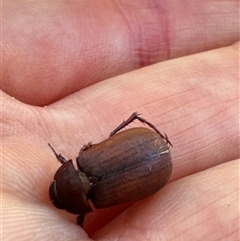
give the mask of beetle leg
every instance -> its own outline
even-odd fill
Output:
[[[93,146],[92,142],[88,142],[87,144],[83,144],[85,145],[80,149],[79,154],[79,155],[85,151],[89,149]]]
[[[82,227],[84,222],[85,214],[80,214],[77,218],[77,225],[81,226]]]
[[[52,146],[48,143],[49,146],[52,150],[59,162],[62,164],[68,161],[67,160],[67,159],[60,154],[61,153],[57,154],[57,153]]]
[[[110,136],[110,137],[114,135],[119,131],[128,125],[132,122],[137,118],[138,114],[137,112],[134,112],[127,120],[122,122],[119,126],[112,131],[109,136]]]
[[[164,135],[151,123],[144,119],[145,118],[143,118],[139,116],[141,115],[136,112],[135,112],[125,121],[124,121],[116,128],[110,133],[110,136],[112,136],[114,135],[119,131],[125,127],[136,119],[137,119],[141,122],[148,125],[149,126],[165,140],[167,144],[168,143],[171,147],[172,145],[168,138],[166,134],[164,132]]]

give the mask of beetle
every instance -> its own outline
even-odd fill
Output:
[[[166,134],[163,135],[155,126],[143,118],[135,111],[127,120],[122,122],[118,127],[111,132],[109,138],[97,144],[87,143],[80,149],[79,155],[76,159],[78,169],[75,168],[72,160],[68,160],[60,154],[58,154],[50,144],[48,144],[61,164],[62,164],[55,174],[54,179],[49,189],[50,198],[54,206],[60,209],[64,209],[71,213],[79,215],[77,219],[77,224],[83,226],[85,215],[93,211],[88,199],[90,199],[95,208],[105,208],[129,202],[137,201],[146,197],[160,190],[168,181],[172,172],[172,164],[170,150],[171,143]],[[151,128],[141,127],[137,127],[121,130],[135,120],[137,119]]]

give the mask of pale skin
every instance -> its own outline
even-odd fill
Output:
[[[116,240],[120,241],[129,240],[238,240],[239,231],[239,50],[238,1],[130,1],[42,1],[10,0],[3,2],[2,58],[1,95],[1,131],[2,135],[1,176],[1,203],[2,240]],[[67,158],[75,159],[81,147],[90,141],[96,143],[106,139],[114,128],[136,111],[142,113],[142,117],[154,124],[162,133],[166,132],[173,145],[171,149],[174,169],[168,185],[157,193],[134,204],[128,204],[103,210],[96,210],[87,216],[83,229],[76,225],[76,216],[55,208],[50,202],[48,189],[60,164],[46,143],[51,143],[55,149]],[[143,125],[137,121],[129,127]]]

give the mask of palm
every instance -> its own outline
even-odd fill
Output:
[[[76,225],[75,216],[54,208],[49,199],[48,188],[59,165],[47,144],[49,142],[66,157],[74,159],[82,146],[89,141],[95,143],[107,138],[111,131],[134,111],[139,111],[162,131],[167,133],[173,144],[172,155],[174,170],[169,184],[159,192],[130,206],[126,205],[105,210],[97,210],[87,216],[85,229],[91,238],[111,240],[117,239],[122,240],[200,240],[208,237],[208,240],[225,239],[236,240],[238,233],[238,161],[233,159],[239,158],[238,121],[238,76],[237,45],[157,64],[122,75],[118,74],[129,71],[129,67],[123,64],[114,69],[119,63],[118,58],[112,62],[111,53],[105,57],[106,61],[96,67],[93,63],[88,65],[86,69],[81,69],[76,59],[64,69],[60,68],[53,75],[52,82],[37,75],[35,69],[46,61],[43,56],[39,56],[39,65],[29,65],[30,77],[24,72],[16,73],[18,61],[12,63],[6,56],[3,68],[3,83],[2,88],[7,93],[2,93],[2,160],[3,234],[4,240],[77,240],[89,239],[85,231]],[[220,36],[228,36],[227,44],[236,41],[235,29],[231,29],[232,34],[222,32]],[[42,70],[45,77],[54,69],[51,65]],[[20,74],[24,76],[20,87],[16,89]],[[43,81],[39,87],[35,81],[37,77]],[[102,82],[102,77],[117,76]],[[186,49],[186,55],[198,50]],[[130,63],[131,59],[126,51],[126,62]],[[198,46],[202,51],[206,49],[199,41]],[[65,75],[65,79],[59,79],[61,71]],[[218,48],[217,41],[211,45]],[[8,71],[13,71],[10,79]],[[224,20],[218,18],[219,24]],[[23,101],[20,102],[10,95]],[[233,17],[227,20],[234,21]],[[14,69],[10,68],[14,63]],[[80,78],[87,81],[79,81]],[[88,89],[83,87],[89,85]],[[33,104],[28,105],[22,102]]]

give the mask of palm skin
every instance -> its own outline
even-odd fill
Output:
[[[239,139],[239,87],[238,44],[232,44],[238,41],[237,14],[238,1],[192,3],[190,0],[186,9],[180,1],[177,7],[174,2],[163,5],[163,1],[158,1],[157,6],[151,6],[145,2],[131,2],[131,5],[109,2],[104,4],[85,1],[71,3],[41,1],[41,3],[22,0],[20,6],[13,0],[3,3],[2,91],[1,96],[2,164],[1,176],[2,206],[2,240],[131,240],[237,240],[239,232]],[[134,111],[140,112],[161,131],[167,133],[173,145],[171,149],[174,169],[169,184],[155,194],[134,204],[127,204],[103,210],[95,210],[87,216],[83,229],[76,225],[76,216],[57,209],[50,202],[48,190],[59,164],[46,143],[50,142],[64,157],[75,159],[80,148],[90,141],[96,143],[106,139],[113,129]],[[136,122],[129,127],[142,125]],[[182,22],[177,21],[172,16],[177,16]],[[166,21],[171,32],[166,31]],[[140,32],[139,21],[142,27]]]

